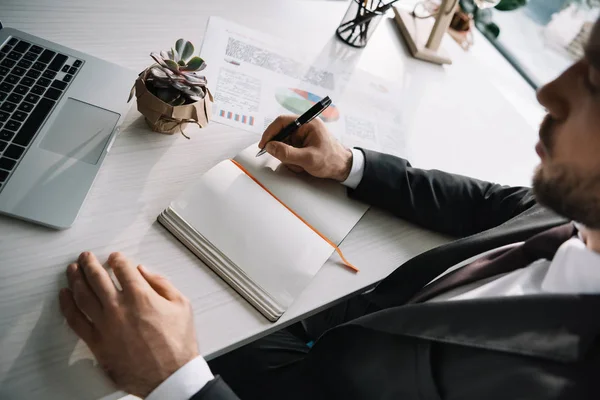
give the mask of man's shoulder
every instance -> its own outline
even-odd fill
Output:
[[[509,233],[521,231],[528,237],[523,240],[525,240],[529,237],[548,229],[567,223],[569,220],[562,216],[538,203],[535,203],[534,205],[502,224],[489,230],[490,232],[503,233],[507,234]]]

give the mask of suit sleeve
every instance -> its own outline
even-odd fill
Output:
[[[505,222],[536,204],[531,188],[503,186],[437,170],[426,170],[413,168],[407,160],[389,155],[361,149],[365,156],[364,174],[360,184],[353,190],[348,190],[349,196],[384,209],[404,219],[429,229],[442,233],[462,237],[477,233],[499,225]]]
[[[234,393],[220,376],[216,376],[216,378],[210,381],[198,392],[189,399],[191,400],[239,400],[238,396]]]

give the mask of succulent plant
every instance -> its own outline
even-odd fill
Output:
[[[206,65],[202,58],[196,56],[192,57],[194,51],[194,47],[192,43],[183,39],[176,40],[175,46],[168,51],[162,51],[159,53],[151,53],[150,56],[157,62],[149,70],[145,80],[148,90],[164,102],[174,106],[192,103],[203,99],[206,94],[206,90],[207,81],[205,77],[197,75],[196,72],[204,69]]]

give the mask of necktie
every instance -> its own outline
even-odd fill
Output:
[[[483,279],[523,268],[540,259],[552,260],[559,247],[577,232],[572,222],[548,230],[532,237],[519,246],[494,252],[448,274],[430,283],[414,295],[406,304],[423,302],[451,289]]]

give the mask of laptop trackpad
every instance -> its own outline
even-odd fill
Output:
[[[41,148],[91,164],[97,163],[121,115],[74,99],[68,98],[45,135],[40,145]]]

